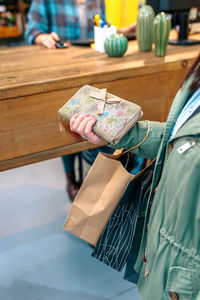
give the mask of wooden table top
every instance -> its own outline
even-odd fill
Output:
[[[25,46],[0,49],[0,100],[51,91],[59,90],[65,88],[77,87],[86,84],[94,84],[113,80],[117,80],[121,78],[129,78],[137,75],[150,74],[160,70],[162,71],[176,68],[176,64],[180,66],[180,62],[182,63],[186,60],[192,60],[199,54],[200,45],[190,46],[172,46],[168,45],[167,56],[163,57],[155,57],[153,52],[138,52],[137,41],[129,41],[128,49],[124,57],[119,58],[109,57],[105,54],[100,53],[89,47],[71,46],[66,49],[61,49],[49,50],[37,45],[31,46]],[[194,36],[200,40],[200,34]]]

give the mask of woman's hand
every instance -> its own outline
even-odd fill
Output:
[[[85,138],[90,142],[94,144],[98,144],[104,142],[106,142],[105,141],[96,135],[94,133],[92,129],[96,122],[96,120],[95,116],[87,114],[76,114],[71,118],[70,123],[70,127],[71,131],[73,131],[77,133],[83,138]]]
[[[42,34],[44,33],[37,35],[39,36],[36,36],[35,40],[35,44],[39,44],[45,46],[47,48],[51,49],[55,49],[56,47],[56,41],[59,41],[60,39],[56,32],[52,32],[49,34]]]
[[[122,27],[118,29],[118,33],[121,33],[125,35],[128,34],[135,33],[136,29],[136,23],[132,23],[130,26],[126,27]]]

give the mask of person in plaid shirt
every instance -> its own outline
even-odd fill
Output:
[[[99,14],[101,18],[105,19],[105,9],[104,0],[32,0],[31,6],[29,10],[28,17],[27,27],[25,31],[25,38],[28,44],[41,44],[50,49],[56,47],[56,41],[61,39],[66,40],[75,40],[93,38],[93,14]]]
[[[93,38],[93,14],[99,14],[105,20],[105,11],[104,0],[32,0],[28,15],[27,27],[25,33],[25,38],[28,44],[39,44],[51,49],[56,48],[56,41],[63,40],[75,40]],[[73,201],[82,183],[82,153],[73,154],[64,156],[62,158],[67,181],[67,185],[66,187],[70,200]],[[79,163],[79,178],[77,179],[75,175],[75,160],[77,156]]]

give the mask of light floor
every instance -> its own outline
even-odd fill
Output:
[[[63,230],[63,224],[71,204],[65,191],[65,179],[61,159],[57,158],[51,160],[15,169],[0,173],[0,295],[0,300],[105,300],[139,300],[140,298],[135,285],[123,279],[123,273],[118,273],[102,263],[91,257],[92,248],[86,243],[67,232]]]

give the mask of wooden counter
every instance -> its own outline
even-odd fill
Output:
[[[95,147],[72,133],[59,132],[57,113],[58,109],[84,84],[90,84],[100,88],[106,87],[110,92],[140,105],[144,112],[144,119],[164,121],[168,113],[171,102],[182,80],[199,52],[199,45],[187,47],[175,46],[168,46],[168,53],[166,57],[162,58],[155,57],[153,52],[138,52],[137,41],[131,41],[124,57],[120,58],[110,58],[105,54],[101,54],[87,47],[71,47],[64,49],[49,50],[39,46],[29,46],[1,49],[0,56],[0,171],[15,167]]]

